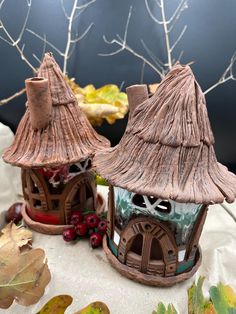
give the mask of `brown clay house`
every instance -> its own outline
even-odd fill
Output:
[[[153,96],[149,100],[146,86],[142,85],[131,86],[127,90],[130,108],[130,115],[127,128],[123,137],[118,145],[113,148],[108,148],[96,153],[94,164],[99,174],[103,176],[110,184],[109,197],[109,211],[108,216],[109,224],[108,237],[104,241],[104,248],[108,258],[114,267],[124,275],[130,278],[146,284],[169,286],[186,279],[193,275],[199,267],[201,260],[201,251],[198,243],[206,216],[209,204],[221,203],[225,200],[230,203],[234,201],[236,194],[236,176],[228,171],[226,167],[217,162],[213,146],[214,140],[207,112],[204,94],[195,79],[190,67],[177,64],[161,83]]]
[[[26,111],[18,127],[14,142],[5,152],[3,157],[6,162],[22,168],[22,176],[23,192],[26,203],[24,218],[33,228],[39,231],[49,233],[61,233],[64,226],[69,224],[72,211],[88,208],[93,210],[102,205],[102,199],[97,195],[94,174],[92,170],[92,160],[95,151],[108,146],[109,142],[104,138],[96,133],[80,108],[72,91],[66,82],[60,69],[52,55],[47,53],[39,69],[37,77],[26,80],[27,101],[26,106]]]

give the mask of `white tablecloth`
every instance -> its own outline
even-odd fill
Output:
[[[203,254],[202,264],[195,276],[187,281],[170,288],[160,288],[144,286],[122,277],[108,262],[102,249],[92,250],[89,246],[87,241],[83,240],[75,244],[65,243],[60,236],[48,236],[34,232],[33,247],[40,247],[45,250],[52,278],[42,299],[35,305],[25,308],[15,303],[7,310],[0,309],[0,313],[21,314],[35,314],[51,297],[61,294],[70,294],[74,299],[72,305],[67,309],[66,313],[72,314],[91,302],[98,300],[105,302],[108,306],[112,314],[151,314],[158,302],[173,303],[180,314],[187,314],[187,290],[192,284],[196,277],[202,275],[206,277],[204,286],[206,294],[209,287],[221,281],[231,285],[236,291],[236,224],[232,217],[218,204],[210,207],[207,219],[200,242]],[[20,178],[19,171],[11,168],[0,161],[0,228],[3,224],[3,211],[7,209],[10,204],[17,199],[17,193],[20,189]],[[0,146],[8,146],[13,136],[10,131],[0,124]],[[98,187],[105,198],[107,197],[107,187]],[[236,203],[226,207],[236,214]]]

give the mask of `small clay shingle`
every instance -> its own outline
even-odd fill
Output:
[[[142,195],[151,195],[163,199],[171,199],[183,203],[193,203],[200,204],[221,203],[225,200],[232,203],[236,196],[236,176],[217,161],[213,147],[214,139],[207,112],[205,97],[194,76],[189,66],[183,66],[178,64],[166,75],[153,96],[140,104],[133,111],[124,135],[119,144],[113,148],[108,148],[96,154],[94,161],[97,171],[111,184]]]

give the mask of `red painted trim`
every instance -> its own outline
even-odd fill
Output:
[[[27,208],[27,212],[31,219],[38,222],[48,224],[56,225],[60,225],[61,224],[59,214],[57,213],[54,214],[50,213],[44,213],[40,211],[38,211],[36,212],[29,208]]]

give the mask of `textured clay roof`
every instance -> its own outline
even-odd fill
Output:
[[[32,127],[30,119],[30,112],[28,106],[24,115],[18,127],[14,142],[4,153],[3,159],[10,164],[22,167],[37,167],[46,166],[55,167],[65,164],[69,164],[83,160],[88,157],[92,157],[95,151],[109,146],[109,141],[95,132],[85,115],[78,106],[75,96],[66,82],[62,73],[58,65],[51,54],[46,54],[38,72],[38,77],[48,78],[52,105],[51,120],[45,128],[36,130]]]
[[[236,176],[224,166],[217,162],[213,146],[214,140],[207,112],[204,94],[195,79],[190,67],[177,64],[163,80],[153,96],[136,107],[130,118],[124,135],[119,144],[113,148],[109,148],[97,153],[94,159],[94,163],[97,170],[112,185],[121,187],[133,192],[145,195],[151,195],[164,199],[171,199],[183,203],[193,203],[200,204],[221,203],[225,200],[232,203],[236,195]]]

